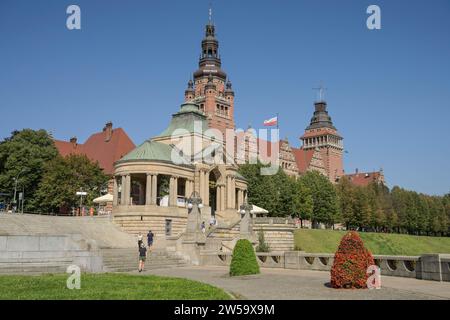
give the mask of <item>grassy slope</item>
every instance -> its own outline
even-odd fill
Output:
[[[392,234],[366,233],[359,233],[365,245],[373,254],[396,255],[418,255],[426,253],[450,253],[450,238],[438,237],[412,236],[408,235]],[[329,230],[317,230],[302,229],[296,230],[295,237],[295,243],[296,247],[304,251],[314,253],[334,253],[336,250],[340,241],[345,232]]]
[[[5,299],[25,299],[32,300],[37,299],[41,300],[50,299],[54,300],[81,299],[93,300],[100,299],[117,299],[124,300],[128,299],[145,300],[161,300],[180,299],[184,300],[197,299],[225,300],[231,298],[223,290],[191,280],[150,276],[138,276],[123,274],[90,274],[81,276],[81,290],[70,290],[66,288],[66,281],[69,275],[18,276],[0,276],[0,300]]]

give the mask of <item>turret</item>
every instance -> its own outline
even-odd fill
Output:
[[[185,91],[185,102],[193,100],[195,96],[194,84],[195,83],[191,80],[188,81],[188,86],[186,90]]]

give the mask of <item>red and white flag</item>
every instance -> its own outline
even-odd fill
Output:
[[[273,126],[277,125],[278,121],[278,116],[277,116],[275,117],[274,117],[270,119],[264,121],[264,126]]]

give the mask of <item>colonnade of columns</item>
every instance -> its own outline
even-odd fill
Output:
[[[131,174],[126,174],[118,176],[114,179],[114,195],[113,206],[124,205],[131,205]],[[140,197],[145,197],[145,205],[157,205],[158,175],[155,173],[146,173],[146,181],[145,196],[142,189]],[[174,175],[170,176],[169,185],[169,206],[177,206],[178,190],[178,184],[180,177]],[[194,179],[183,178],[185,179],[185,192],[184,197],[189,198],[194,190]],[[119,187],[120,189],[120,202],[119,199]],[[118,182],[120,179],[120,188]]]

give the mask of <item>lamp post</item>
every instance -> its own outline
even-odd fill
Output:
[[[16,209],[16,198],[17,188],[18,180],[20,176],[25,170],[25,168],[22,168],[20,172],[19,172],[15,178],[12,178],[15,180],[14,195],[13,204],[14,202],[14,208],[13,212],[15,213]]]
[[[251,211],[254,207],[252,205],[248,203],[247,199],[246,198],[244,202],[240,207],[241,220],[240,225],[240,232],[241,236],[248,237],[252,235],[253,227],[252,229],[251,216]]]
[[[79,192],[76,192],[76,195],[79,196],[80,196],[80,215],[82,215],[82,208],[83,196],[87,196],[87,192],[83,192],[81,187]]]

